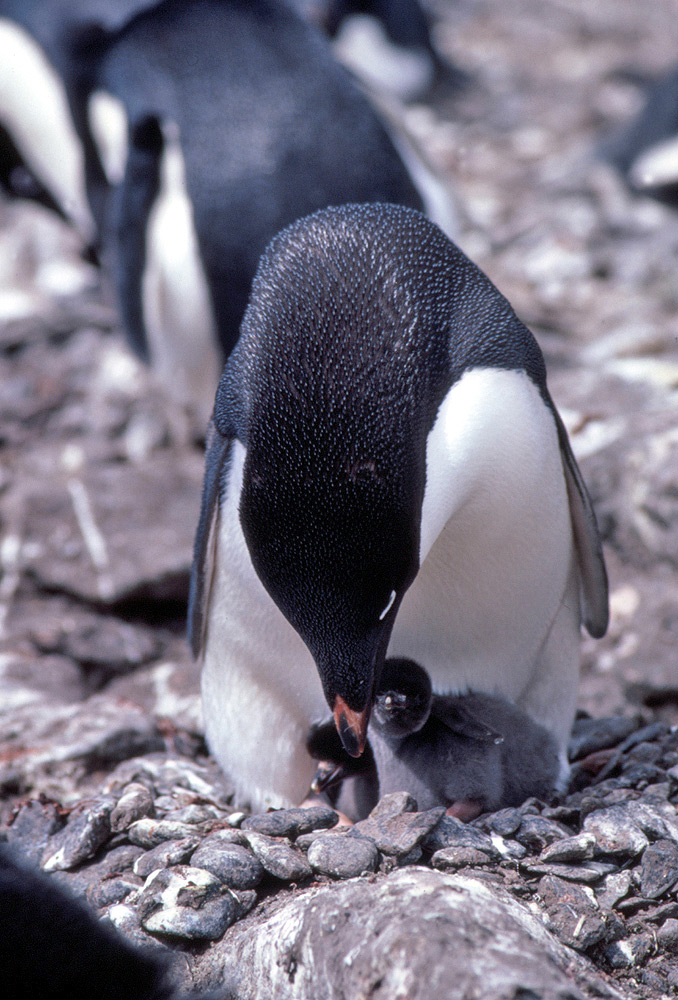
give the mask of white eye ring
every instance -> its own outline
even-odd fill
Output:
[[[397,591],[393,590],[390,595],[387,605],[379,615],[379,621],[383,620],[391,608],[393,604],[396,597],[396,592]]]

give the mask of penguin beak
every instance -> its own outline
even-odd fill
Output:
[[[355,711],[350,708],[341,696],[337,695],[334,703],[333,714],[336,728],[344,748],[351,757],[357,758],[361,756],[365,748],[371,708],[370,702],[362,711]]]

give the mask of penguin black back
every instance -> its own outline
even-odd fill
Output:
[[[122,101],[132,128],[150,117],[177,123],[198,242],[225,355],[234,345],[259,257],[274,234],[290,222],[322,206],[356,200],[388,200],[420,208],[423,204],[382,125],[346,72],[331,57],[326,41],[284,4],[272,0],[200,0],[167,0],[157,9],[140,14],[117,35],[98,72],[99,85]]]

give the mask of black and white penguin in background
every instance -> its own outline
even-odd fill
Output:
[[[292,225],[273,240],[262,259],[238,343],[220,379],[208,447],[202,509],[196,540],[189,614],[192,649],[202,663],[202,691],[207,738],[213,753],[254,809],[301,802],[311,784],[316,766],[305,745],[310,730],[330,709],[345,750],[355,758],[364,752],[372,703],[386,655],[424,663],[437,693],[485,692],[505,697],[554,736],[562,781],[567,773],[566,746],[576,706],[581,621],[594,637],[605,633],[608,618],[607,581],[595,517],[564,428],[547,390],[543,357],[533,337],[485,275],[419,212],[392,205],[353,205],[321,211]]]
[[[423,99],[438,81],[445,80],[451,87],[459,87],[469,82],[466,74],[439,57],[432,43],[428,18],[418,0],[289,0],[306,18],[321,27],[333,40],[334,51],[338,58],[367,85],[404,100]]]
[[[619,169],[634,192],[652,197],[675,209],[678,208],[678,65],[647,86],[644,106],[635,118],[615,135],[602,145],[601,153]]]
[[[111,268],[124,325],[133,347],[184,398],[198,402],[207,421],[208,386],[216,386],[223,361],[235,343],[257,262],[267,243],[283,226],[320,207],[352,201],[392,201],[427,210],[447,229],[454,225],[451,200],[409,149],[395,146],[369,103],[332,56],[326,39],[279,0],[162,0],[156,3],[115,0],[108,9],[102,0],[68,0],[64,12],[55,0],[28,0],[17,14],[18,0],[0,0],[0,15],[23,19],[59,71],[82,155],[81,174]],[[23,93],[16,76],[12,99],[19,104]],[[39,131],[33,130],[36,147],[41,145]]]

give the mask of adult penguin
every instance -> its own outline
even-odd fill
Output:
[[[425,663],[437,694],[485,691],[505,697],[554,736],[563,775],[577,692],[580,622],[596,637],[606,631],[608,612],[606,575],[594,513],[563,426],[547,389],[543,357],[533,337],[490,281],[441,231],[418,212],[400,206],[377,204],[331,208],[304,218],[275,237],[262,259],[237,346],[226,365],[216,397],[192,576],[189,628],[193,651],[201,661],[206,736],[214,754],[255,809],[303,800],[316,768],[305,746],[309,730],[330,708],[345,751],[357,758],[365,749],[371,706],[386,654]]]
[[[116,0],[107,12],[102,0],[68,0],[61,31],[55,27],[56,0],[28,0],[29,25],[59,68],[84,154],[86,185],[105,255],[112,271],[124,328],[133,347],[179,395],[203,406],[237,337],[257,262],[267,243],[282,227],[317,208],[352,201],[393,201],[437,212],[437,221],[452,226],[451,204],[445,193],[442,211],[431,204],[441,193],[419,160],[398,151],[364,95],[332,57],[327,41],[280,0],[136,0]],[[39,14],[49,15],[38,33]],[[18,0],[0,0],[4,3],[13,9]]]

